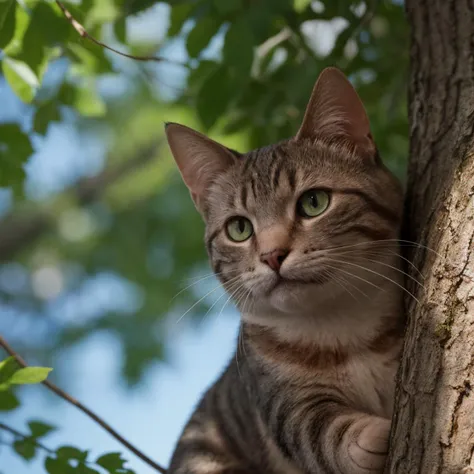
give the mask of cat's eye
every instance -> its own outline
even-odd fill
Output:
[[[329,195],[326,191],[314,189],[310,189],[302,194],[297,203],[297,211],[299,215],[305,218],[312,218],[317,216],[323,213],[327,208],[329,204]]]
[[[228,236],[232,241],[237,242],[242,242],[246,240],[252,236],[253,232],[253,227],[249,219],[240,216],[236,216],[228,220],[226,227],[226,231]]]

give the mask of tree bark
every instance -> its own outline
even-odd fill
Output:
[[[474,471],[474,178],[474,0],[406,0],[406,7],[411,29],[411,64],[409,92],[411,139],[407,196],[405,238],[423,244],[411,252],[412,261],[425,275],[424,288],[407,285],[419,300],[410,299],[407,303],[408,319],[403,358],[398,379],[391,447],[386,472],[393,474],[448,474]]]

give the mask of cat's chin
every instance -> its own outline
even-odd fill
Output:
[[[286,313],[293,313],[298,310],[303,311],[314,309],[315,300],[321,299],[322,284],[318,283],[281,279],[268,294],[267,299],[270,306],[279,311]]]

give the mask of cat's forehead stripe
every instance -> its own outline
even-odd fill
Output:
[[[268,147],[256,150],[247,154],[244,159],[245,163],[241,171],[241,175],[240,204],[247,210],[250,204],[257,206],[268,203],[269,197],[276,198],[281,189],[285,194],[290,194],[295,191],[297,178],[297,171],[291,159],[282,147]]]
[[[372,197],[366,192],[359,189],[345,188],[333,188],[332,191],[351,195],[356,196],[364,200],[367,207],[374,212],[391,222],[398,222],[400,218],[399,214],[381,203]]]
[[[245,209],[247,209],[247,202],[248,194],[247,185],[245,184],[241,186],[240,191],[240,205]]]

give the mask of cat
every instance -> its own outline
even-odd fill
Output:
[[[396,375],[402,344],[404,324],[402,300],[403,284],[398,242],[402,213],[403,195],[401,185],[382,163],[370,131],[368,116],[353,86],[337,68],[327,68],[321,73],[314,88],[299,131],[293,138],[242,155],[187,127],[173,123],[166,124],[166,136],[173,155],[194,202],[206,223],[205,239],[211,267],[241,312],[241,324],[236,354],[215,384],[206,392],[183,431],[170,462],[169,474],[344,474],[383,473],[387,453]]]

